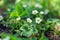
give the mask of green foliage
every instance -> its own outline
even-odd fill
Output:
[[[2,22],[1,22],[2,24],[8,24],[8,25],[11,29],[10,30],[11,33],[9,35],[5,34],[4,33],[2,34],[2,38],[5,38],[6,36],[9,36],[10,37],[10,40],[37,40],[38,39],[38,40],[49,40],[49,38],[46,37],[46,36],[44,35],[46,31],[48,31],[50,29],[50,30],[54,30],[54,33],[58,34],[58,35],[60,35],[59,31],[60,32],[60,30],[58,29],[57,28],[60,28],[60,25],[56,26],[57,24],[60,24],[60,19],[59,18],[60,18],[60,1],[59,0],[15,0],[12,2],[12,0],[9,2],[9,0],[1,0],[5,2],[2,2],[0,1],[0,5],[1,5],[3,11],[3,9],[5,10],[3,13],[8,15],[6,17],[5,16],[3,20],[1,20]],[[54,27],[56,26],[57,28]],[[10,2],[12,2],[11,4]],[[38,35],[38,37],[36,37]],[[43,31],[41,32],[41,31]],[[25,37],[27,37],[25,38]],[[9,2],[9,3],[8,2]],[[4,8],[5,8],[5,9]],[[39,35],[38,34],[39,34]],[[13,37],[14,37],[14,38]],[[39,38],[38,38],[39,37]]]
[[[42,33],[41,38],[38,40],[50,40],[48,38],[44,36],[44,33]]]
[[[6,38],[7,37],[11,38],[9,39],[12,40],[37,40],[37,38],[36,37],[28,38],[23,38],[17,37],[11,34],[6,35],[8,34],[5,33],[2,33],[2,39]]]

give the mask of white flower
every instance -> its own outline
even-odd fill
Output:
[[[28,6],[25,4],[23,4],[23,7],[26,8]]]
[[[7,37],[2,40],[10,40],[10,37],[8,35]]]
[[[6,26],[7,27],[8,27],[7,23]]]
[[[31,23],[33,21],[29,18],[27,18],[27,22]]]
[[[36,19],[36,23],[38,23],[38,24],[43,20],[38,17],[36,17],[35,21]]]
[[[19,30],[14,30],[17,32],[19,32]]]
[[[44,12],[42,11],[40,11],[40,14],[44,14]]]
[[[8,25],[6,24],[4,24],[2,25],[8,27]]]
[[[57,23],[55,26],[55,30],[60,31],[60,23]]]
[[[35,15],[39,12],[37,10],[33,10],[32,13],[34,15]]]
[[[22,19],[19,17],[15,19],[18,21]]]
[[[48,14],[49,10],[47,9],[45,9],[45,14]]]
[[[3,16],[0,15],[0,21],[3,20]]]
[[[20,30],[24,30],[21,26]]]
[[[22,0],[16,0],[15,4],[16,2],[16,4]]]
[[[32,4],[29,0],[28,5],[30,8]]]
[[[9,7],[8,9],[7,7],[7,11],[10,11]]]
[[[0,40],[2,40],[1,38]]]
[[[3,24],[3,26],[6,26],[6,24]]]
[[[36,2],[35,7],[40,8],[41,8],[43,7],[39,4],[37,3]]]

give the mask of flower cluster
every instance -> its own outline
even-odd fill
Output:
[[[43,20],[41,18],[37,17],[35,19],[36,23],[40,24],[39,23]],[[33,21],[29,18],[27,18],[27,22],[31,23]]]
[[[7,34],[5,35],[5,33],[2,33],[0,40],[29,40],[29,39],[26,38],[30,38],[30,40],[46,40],[50,40],[46,37],[49,36],[49,37],[52,35],[49,35],[51,32],[55,34],[51,34],[53,35],[58,34],[59,37],[60,35],[60,3],[59,5],[60,1],[58,0],[48,0],[50,1],[46,0],[0,0],[0,27],[1,25],[0,30],[2,32],[6,32]],[[8,35],[7,36],[8,33],[10,34]],[[46,35],[47,34],[48,32],[48,35]],[[6,14],[8,15],[5,15]]]
[[[40,17],[36,17],[35,20],[35,22],[39,24],[42,20]],[[28,23],[32,23],[34,21],[30,18],[28,18],[26,19]],[[34,15],[38,14],[38,11],[37,10],[33,10],[32,13]],[[19,17],[15,19],[18,21],[21,20],[21,17]],[[42,12],[41,10],[40,14],[44,14],[43,10]]]

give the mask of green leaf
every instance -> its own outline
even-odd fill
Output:
[[[0,37],[4,38],[8,35],[7,34],[3,32],[1,35],[3,36]]]
[[[23,33],[23,35],[28,37],[32,35],[33,31],[31,28],[29,31],[24,30]]]
[[[33,29],[33,33],[36,34],[38,33],[38,30],[37,29]]]
[[[32,37],[32,40],[37,40],[37,38],[36,37]]]
[[[27,11],[23,11],[20,15],[19,13],[19,16],[28,16],[28,15]]]
[[[44,36],[44,33],[42,33],[41,38],[38,40],[48,40],[48,38]]]
[[[17,14],[15,10],[14,13],[13,11],[10,15],[10,18],[14,18],[19,16],[18,13]]]
[[[10,35],[10,40],[18,40],[18,38],[14,36]]]
[[[26,13],[28,12],[23,8],[21,3],[19,3],[18,5],[17,3],[16,10],[20,17],[21,16],[26,16],[30,13]]]

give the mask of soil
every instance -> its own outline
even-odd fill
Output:
[[[45,36],[49,38],[49,40],[60,40],[60,37],[58,35],[54,34],[54,31],[53,30],[49,30],[45,32]]]

